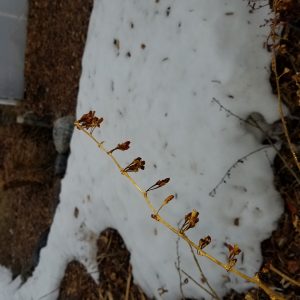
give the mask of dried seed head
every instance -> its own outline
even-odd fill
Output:
[[[225,245],[228,249],[229,250],[228,263],[227,271],[230,271],[235,265],[237,261],[237,260],[236,256],[240,254],[241,252],[241,250],[237,244],[232,245],[228,244],[225,244]]]
[[[158,180],[156,183],[146,190],[146,192],[157,189],[167,184],[170,180],[170,178],[164,178],[166,179]]]
[[[125,151],[129,149],[130,145],[130,141],[127,141],[121,144],[118,144],[118,150]]]
[[[180,231],[182,233],[183,233],[191,228],[194,228],[198,222],[199,220],[199,212],[198,212],[194,209],[189,213],[185,215],[185,221]]]
[[[200,249],[202,250],[203,249],[211,243],[211,238],[209,235],[207,236],[205,238],[201,238],[199,241],[199,245],[198,243]]]
[[[130,148],[130,141],[126,141],[126,142],[119,144],[113,149],[109,151],[110,154],[114,152],[116,150],[126,151],[127,150]]]
[[[170,181],[170,178],[166,178],[162,180],[158,180],[156,183],[157,186],[160,187],[164,186],[166,184]]]
[[[75,123],[78,129],[82,129],[79,127],[83,127],[82,128],[87,130],[91,129],[91,134],[95,128],[100,126],[103,121],[103,118],[99,118],[96,116],[95,115],[95,111],[89,111],[89,112],[85,114],[77,121]]]
[[[144,170],[145,168],[145,161],[144,161],[139,157],[135,159],[134,159],[130,164],[121,171],[125,172],[137,172],[140,170],[138,169]]]
[[[234,244],[233,246],[229,244],[226,244],[227,247],[229,251],[229,260],[233,259],[236,256],[240,254],[241,250],[237,244]]]

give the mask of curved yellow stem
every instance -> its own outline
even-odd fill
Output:
[[[158,214],[158,211],[154,207],[146,191],[140,187],[136,181],[132,178],[128,172],[124,172],[122,167],[112,153],[107,150],[104,146],[104,142],[99,142],[90,132],[85,129],[77,122],[75,122],[75,126],[82,131],[87,135],[96,143],[100,150],[107,154],[112,160],[119,170],[121,174],[127,178],[143,197],[146,203],[151,211],[154,216],[155,214],[155,220],[159,222],[179,237],[186,241],[188,244],[196,250],[198,254],[205,257],[214,263],[228,272],[230,272],[242,278],[247,281],[252,283],[256,285],[265,291],[269,295],[270,299],[275,300],[285,300],[282,296],[275,292],[269,287],[261,281],[259,277],[256,275],[252,277],[249,276],[232,267],[231,269],[227,263],[223,263],[217,259],[201,249],[198,245],[188,238],[185,233],[180,232],[177,228],[173,226]]]

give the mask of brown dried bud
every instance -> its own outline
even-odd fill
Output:
[[[211,243],[211,238],[209,235],[204,238],[201,238],[198,245],[200,246],[198,247],[202,250],[203,249]]]
[[[138,172],[140,168],[141,169],[144,170],[145,166],[145,161],[144,161],[139,157],[135,159],[134,159],[127,167],[122,170],[122,172]]]
[[[158,187],[158,188],[163,186],[167,184],[170,180],[170,178],[164,178],[166,179],[158,180],[156,183],[156,184]]]
[[[89,111],[89,112],[85,114],[77,121],[75,123],[78,129],[82,129],[80,127],[84,128],[84,129],[88,130],[90,129],[92,133],[95,128],[100,126],[103,121],[103,118],[99,118],[95,116],[95,111]]]
[[[163,201],[164,205],[168,204],[170,201],[174,199],[174,195],[169,195],[164,201],[164,203]]]
[[[229,271],[233,268],[237,261],[237,260],[236,256],[240,254],[241,252],[241,250],[237,244],[232,245],[230,244],[225,243],[225,245],[228,249],[229,251],[228,262],[228,266],[227,271]]]
[[[157,189],[167,184],[170,180],[170,178],[164,178],[166,179],[158,180],[156,183],[146,190],[146,192]]]
[[[194,228],[198,222],[199,220],[199,212],[193,209],[192,212],[188,213],[185,217],[185,221],[180,231],[182,233],[183,233],[191,228]]]
[[[240,254],[241,250],[237,244],[234,244],[233,246],[229,244],[225,244],[229,251],[229,260],[233,259],[234,258],[239,254]]]
[[[152,218],[157,221],[159,221],[159,218],[157,214],[151,214],[151,218]]]
[[[126,151],[127,150],[130,148],[130,141],[126,141],[126,142],[119,144],[113,149],[109,151],[110,154],[114,152],[116,150]]]
[[[170,195],[166,198],[165,199],[160,207],[157,212],[157,214],[158,214],[160,210],[172,200],[174,199],[174,195]]]

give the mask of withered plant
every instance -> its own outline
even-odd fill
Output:
[[[258,273],[253,276],[249,276],[240,271],[235,268],[236,263],[241,250],[237,244],[226,244],[228,251],[228,257],[227,262],[222,262],[203,250],[211,243],[211,236],[200,237],[198,242],[194,242],[188,237],[187,232],[192,229],[195,228],[199,220],[199,212],[194,209],[183,217],[184,223],[179,229],[172,225],[158,213],[174,199],[174,195],[170,195],[165,198],[158,209],[155,208],[149,196],[149,193],[154,190],[165,186],[170,180],[170,178],[161,179],[146,189],[142,188],[130,175],[131,172],[138,172],[145,169],[145,161],[140,157],[134,159],[129,165],[122,167],[114,155],[114,152],[118,150],[125,151],[129,149],[130,142],[128,141],[119,144],[110,150],[106,149],[103,141],[98,141],[93,134],[95,128],[100,126],[104,119],[96,116],[94,111],[90,111],[74,123],[75,127],[79,130],[83,132],[96,143],[100,150],[110,157],[122,175],[126,177],[134,187],[141,195],[144,199],[151,212],[151,218],[160,223],[186,242],[191,248],[196,250],[197,255],[205,257],[221,268],[238,276],[262,289],[272,300],[281,300],[285,299],[282,295],[276,292],[269,286],[263,282]],[[265,269],[266,270],[275,272],[291,283],[300,286],[300,283],[290,278],[271,265],[267,265]]]

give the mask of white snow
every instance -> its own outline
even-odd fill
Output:
[[[84,57],[77,110],[77,117],[93,109],[105,119],[102,128],[95,133],[98,138],[106,141],[107,148],[112,148],[118,143],[128,140],[132,142],[131,150],[115,154],[124,167],[139,155],[146,161],[146,170],[133,175],[143,188],[147,188],[159,179],[171,176],[171,182],[166,186],[150,194],[156,207],[171,193],[177,193],[179,197],[162,210],[162,215],[174,225],[194,208],[201,212],[198,227],[187,234],[196,241],[208,234],[212,236],[212,243],[206,250],[223,261],[227,261],[225,243],[238,243],[244,254],[244,261],[239,260],[237,268],[252,276],[261,264],[260,242],[271,234],[282,211],[281,201],[272,184],[272,171],[265,151],[258,152],[232,170],[230,179],[218,188],[215,197],[210,197],[209,193],[236,160],[261,146],[253,136],[247,132],[237,119],[228,116],[212,101],[213,97],[242,118],[254,111],[260,111],[270,123],[278,118],[275,100],[268,83],[270,56],[263,47],[268,31],[268,27],[260,27],[269,13],[266,7],[250,15],[247,1],[231,0],[150,1],[124,0],[96,0],[91,18]],[[144,201],[125,178],[121,176],[110,160],[81,132],[75,131],[72,140],[67,172],[62,184],[62,191],[47,245],[41,252],[40,262],[33,275],[22,287],[11,292],[14,299],[46,299],[56,299],[59,285],[67,262],[75,258],[85,264],[89,271],[95,271],[96,240],[99,233],[107,227],[114,227],[119,231],[131,253],[134,279],[149,296],[160,298],[157,288],[164,287],[169,291],[161,299],[180,299],[179,280],[174,264],[176,260],[176,236],[150,218],[150,213]],[[241,290],[250,286],[201,257],[200,262],[210,283],[222,297],[230,288]],[[182,241],[180,245],[181,267],[197,280],[199,276],[188,247]],[[185,297],[211,298],[191,282],[184,286]],[[119,51],[114,44],[114,39],[121,41]],[[74,217],[74,207],[80,209],[78,218]],[[267,155],[272,159],[274,154],[270,148]],[[239,218],[239,226],[234,225],[235,218]]]

